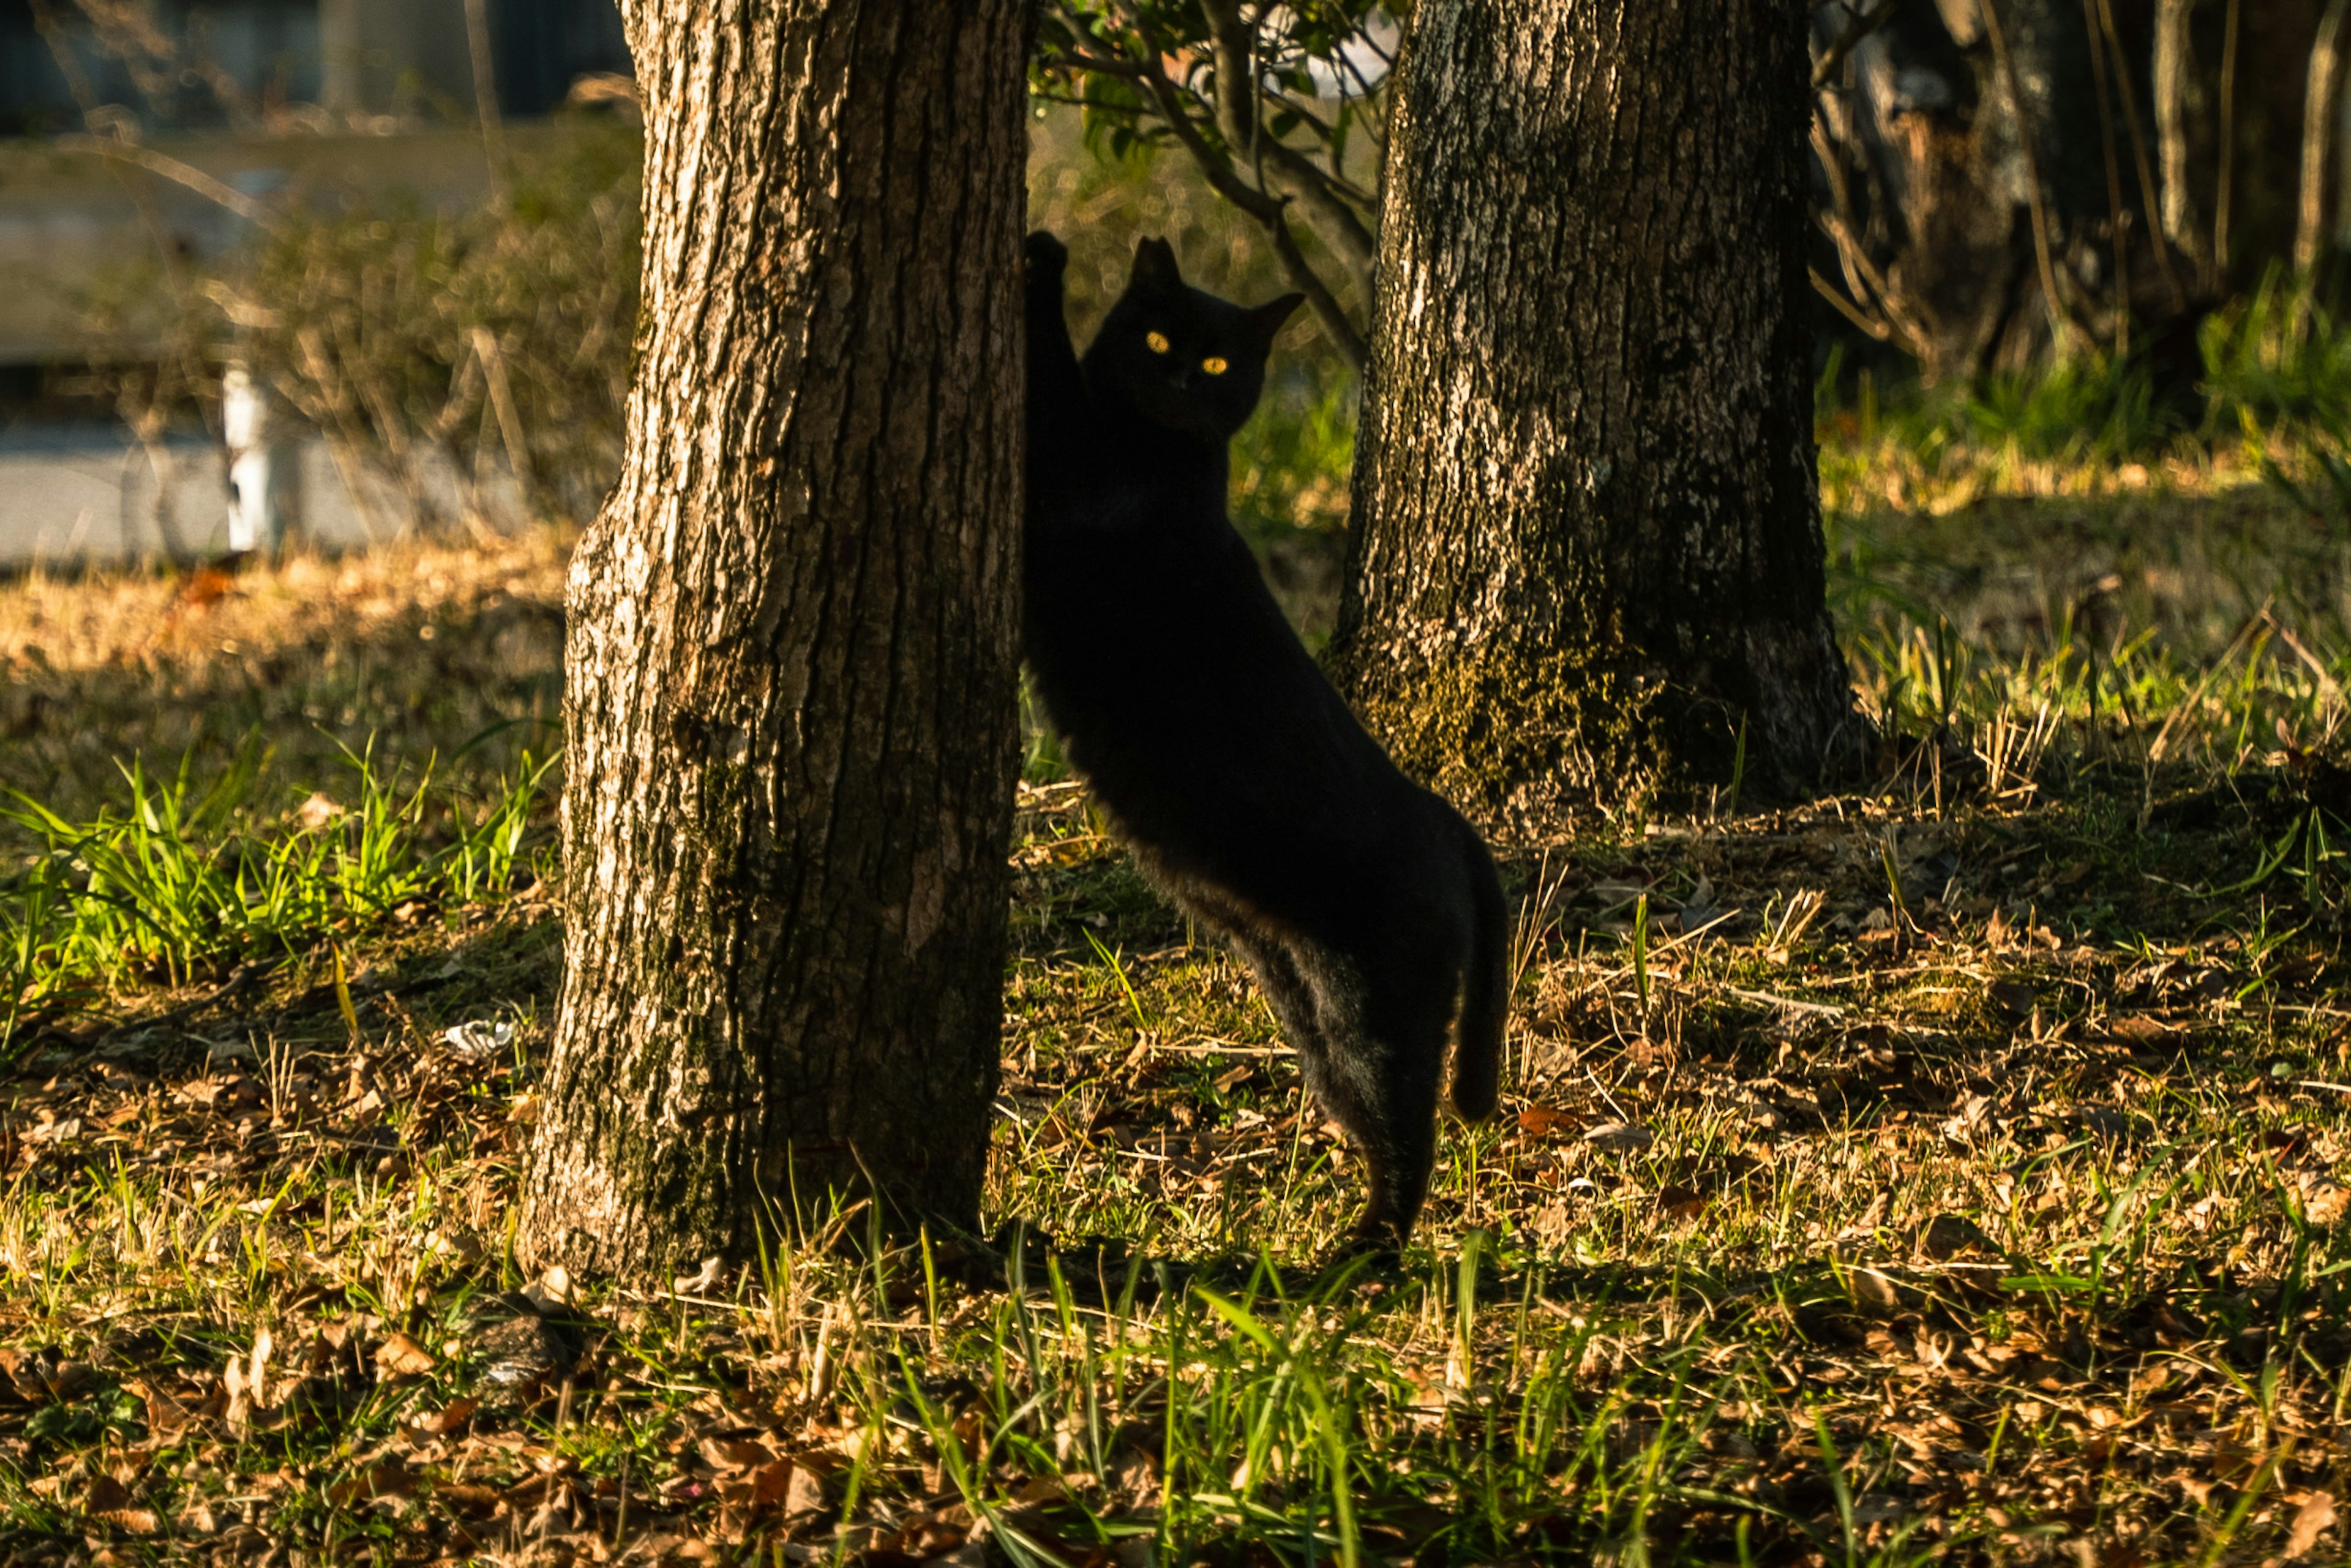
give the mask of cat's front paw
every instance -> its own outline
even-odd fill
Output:
[[[1049,231],[1038,230],[1029,234],[1024,242],[1024,274],[1031,284],[1059,284],[1067,264],[1068,253],[1065,246]]]

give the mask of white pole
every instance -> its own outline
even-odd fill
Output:
[[[223,382],[223,430],[229,458],[228,547],[232,554],[263,552],[273,558],[282,553],[295,506],[295,452],[273,419],[265,391],[242,365],[231,365]]]

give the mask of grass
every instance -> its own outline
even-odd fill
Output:
[[[1834,601],[1862,695],[1889,737],[1866,785],[1792,810],[1719,799],[1593,820],[1562,842],[1506,845],[1518,971],[1504,1114],[1447,1136],[1424,1230],[1394,1270],[1322,1269],[1361,1191],[1247,975],[1149,892],[1040,742],[1020,790],[1004,1079],[987,1200],[1011,1279],[977,1286],[930,1249],[857,1248],[872,1216],[832,1211],[811,1240],[648,1291],[518,1271],[508,1228],[560,957],[546,847],[560,659],[562,535],[215,574],[27,579],[0,587],[0,845],[10,1000],[0,1125],[0,1559],[11,1563],[669,1562],[1053,1564],[2217,1563],[2341,1560],[2351,1358],[2351,1010],[2341,1004],[2351,789],[2340,758],[2351,581],[2329,475],[2335,328],[2276,290],[2208,328],[2201,406],[2159,416],[2135,365],[2087,365],[1962,401],[1866,388],[1822,410]],[[1328,624],[1349,392],[1294,343],[1302,366],[1236,464],[1240,511],[1302,625]],[[1262,267],[1193,192],[1043,162],[1038,206],[1086,242],[1072,276],[1113,287],[1134,230],[1175,233],[1196,276],[1249,298]]]
[[[14,1009],[0,1031],[5,1040],[53,1010],[87,1011],[138,979],[180,985],[247,963],[288,959],[334,939],[363,938],[376,926],[434,908],[462,911],[506,894],[518,871],[537,878],[521,862],[538,794],[552,764],[525,757],[488,800],[474,803],[436,791],[430,764],[411,789],[383,776],[370,756],[346,753],[349,806],[317,790],[271,829],[248,826],[258,758],[250,747],[229,772],[197,789],[185,757],[175,778],[151,781],[140,761],[124,769],[125,798],[88,821],[71,821],[26,797],[0,815],[37,846],[12,883],[13,909],[0,915],[0,945],[14,959],[8,988]]]
[[[1322,1271],[1360,1188],[1242,969],[1166,911],[1043,757],[1021,793],[1005,1082],[987,1204],[1015,1271],[1010,1288],[974,1288],[925,1249],[843,1249],[871,1217],[852,1209],[815,1242],[650,1292],[517,1273],[507,1228],[559,951],[541,852],[547,799],[533,792],[559,540],[188,580],[30,580],[0,591],[0,639],[46,698],[32,745],[11,749],[15,908],[48,898],[39,987],[22,987],[0,1148],[0,1554],[13,1561],[923,1561],[1009,1563],[2245,1562],[2336,1552],[2351,1327],[2343,1164],[2351,1155],[2351,1013],[2338,1005],[2347,800],[2326,751],[2346,676],[2333,545],[2272,486],[2009,498],[1944,515],[1841,512],[1837,583],[1865,697],[1895,734],[1870,788],[1796,809],[1625,818],[1510,853],[1520,967],[1504,1116],[1448,1137],[1424,1231],[1393,1272]],[[2069,617],[2057,584],[2122,578]]]

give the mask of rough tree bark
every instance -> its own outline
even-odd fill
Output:
[[[747,1256],[762,1228],[872,1176],[899,1214],[976,1224],[998,1046],[1016,695],[1025,9],[1019,0],[735,0],[705,7],[623,0],[646,115],[644,303],[622,477],[573,559],[567,667],[566,967],[540,1122],[522,1190],[528,1251],[578,1268],[640,1275],[708,1254]]]
[[[1748,785],[1801,789],[1853,735],[1850,685],[1827,618],[1813,452],[1804,189],[1808,66],[1803,8],[1661,0],[1422,0],[1397,71],[1382,224],[1378,313],[1353,486],[1355,531],[1332,663],[1366,719],[1417,776],[1488,820],[1541,821],[1582,800],[1620,799],[1653,779],[1729,779],[1741,747]]]

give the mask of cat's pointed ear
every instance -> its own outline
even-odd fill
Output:
[[[1298,307],[1304,302],[1305,295],[1292,292],[1247,312],[1251,338],[1260,351],[1269,351],[1277,334]]]
[[[1165,293],[1181,287],[1182,281],[1172,246],[1163,237],[1144,237],[1138,245],[1129,287],[1147,292]]]

